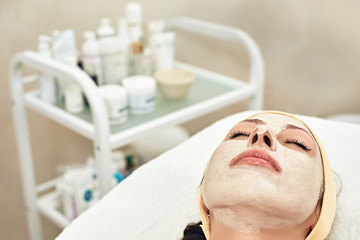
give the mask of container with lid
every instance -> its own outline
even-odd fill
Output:
[[[128,119],[128,102],[127,91],[122,87],[118,85],[108,84],[110,85],[104,85],[99,87],[99,92],[105,102],[108,114],[110,124],[114,125],[123,123],[124,122]]]
[[[155,110],[156,100],[156,82],[154,78],[148,76],[138,75],[136,76],[128,77],[123,80],[122,83],[128,93],[130,111],[134,114],[144,114],[149,113]]]

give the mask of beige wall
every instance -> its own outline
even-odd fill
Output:
[[[248,32],[258,43],[264,56],[266,72],[265,108],[323,117],[332,114],[342,112],[360,112],[359,104],[360,74],[360,56],[359,1],[347,0],[342,1],[280,0],[276,1],[254,0],[225,0],[221,1],[199,0],[194,1],[144,0],[139,2],[143,4],[145,21],[153,20],[161,17],[168,19],[180,16],[188,16],[241,28]],[[8,70],[10,59],[15,53],[29,49],[36,49],[38,34],[49,34],[55,29],[63,29],[72,28],[76,31],[79,45],[82,33],[87,30],[94,30],[102,17],[109,17],[113,22],[122,15],[125,1],[97,0],[61,1],[39,0],[0,0],[0,114],[1,130],[0,151],[1,155],[0,166],[0,239],[28,239],[25,216],[24,201],[15,145],[14,134],[10,105]],[[92,151],[91,143],[29,110],[29,117],[33,148],[33,154],[36,159],[36,169],[38,182],[54,178],[56,167],[63,164],[83,161]],[[178,40],[177,55],[180,60],[245,79],[248,75],[248,61],[244,51],[231,44],[226,44],[199,38],[191,40],[179,36]],[[243,110],[245,104],[238,104],[185,125],[194,133],[214,121],[231,113]],[[52,239],[61,231],[44,219],[45,239]]]

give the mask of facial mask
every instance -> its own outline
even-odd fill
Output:
[[[317,204],[322,181],[322,169],[321,160],[318,150],[315,156],[311,157],[303,151],[297,150],[290,144],[285,144],[277,139],[278,135],[289,124],[299,127],[304,128],[298,121],[281,115],[269,116],[264,114],[254,117],[265,122],[265,125],[257,125],[255,130],[259,136],[269,132],[273,144],[271,149],[250,144],[248,140],[229,140],[222,143],[215,151],[210,160],[203,183],[203,199],[206,206],[218,221],[229,227],[241,232],[252,233],[258,232],[263,229],[280,230],[289,229],[305,221],[315,210]],[[264,153],[276,161],[280,169],[280,173],[258,164],[238,164],[234,166],[230,166],[231,161],[240,154],[254,149]]]

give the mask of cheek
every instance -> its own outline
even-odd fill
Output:
[[[230,161],[237,155],[245,150],[247,146],[246,141],[230,140],[221,144],[215,151],[211,158],[207,167],[204,179],[203,186],[203,195],[205,203],[209,203],[214,200],[227,193],[233,188],[232,184],[236,179],[229,167]]]
[[[247,142],[245,141],[234,140],[230,140],[221,144],[214,152],[210,159],[206,172],[206,176],[211,177],[213,176],[211,176],[214,171],[219,172],[228,169],[228,166],[231,160],[240,153],[244,151],[247,147]]]
[[[284,185],[283,188],[286,191],[291,195],[299,199],[304,201],[304,203],[308,203],[308,209],[316,202],[320,191],[322,180],[322,170],[321,159],[315,158],[311,158],[307,155],[303,153],[289,149],[285,147],[281,146],[278,150],[274,157],[278,160],[283,172],[283,176],[281,184]]]

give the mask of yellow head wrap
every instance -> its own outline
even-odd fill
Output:
[[[335,216],[336,206],[336,193],[335,184],[331,168],[325,151],[323,146],[319,140],[313,132],[308,125],[298,118],[287,113],[274,111],[268,111],[264,112],[261,112],[251,116],[248,118],[251,118],[257,115],[267,113],[284,115],[295,119],[304,124],[308,129],[313,136],[317,143],[319,147],[322,161],[323,168],[324,182],[324,189],[322,202],[320,215],[316,224],[310,233],[305,240],[324,240],[329,233]],[[199,194],[199,198],[198,205],[202,222],[201,226],[207,240],[211,239],[210,238],[210,219],[208,215],[204,209],[202,205],[202,185],[201,183]]]

